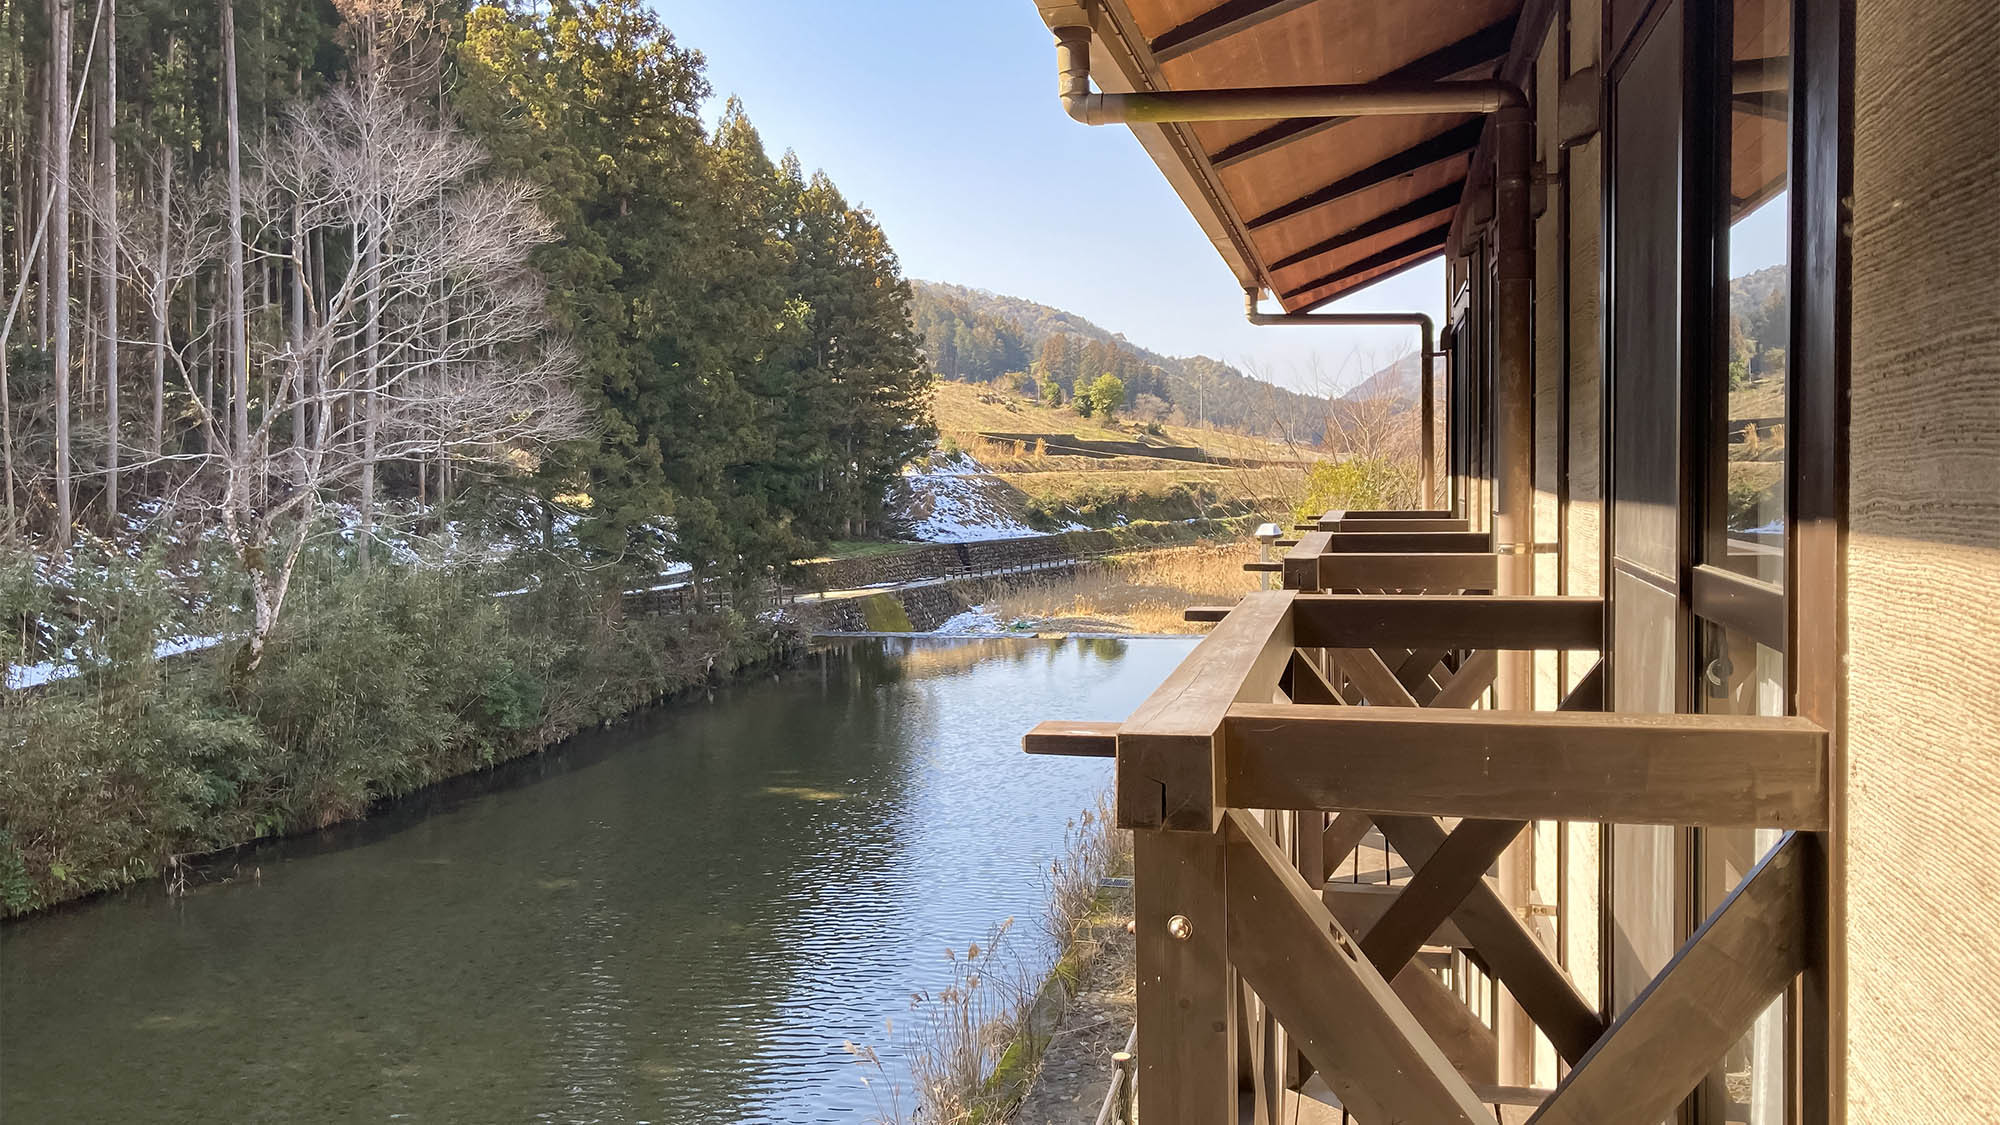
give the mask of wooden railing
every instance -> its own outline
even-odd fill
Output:
[[[1602,713],[1598,674],[1586,675],[1556,713],[1480,709],[1500,650],[1595,650],[1604,632],[1598,599],[1505,597],[1454,592],[1492,586],[1479,552],[1343,552],[1315,535],[1458,534],[1330,531],[1304,535],[1285,561],[1312,556],[1312,586],[1452,590],[1444,594],[1328,594],[1292,589],[1251,594],[1237,605],[1189,611],[1217,627],[1124,723],[1042,723],[1024,741],[1029,752],[1115,756],[1117,821],[1134,832],[1138,992],[1137,1063],[1143,1125],[1233,1122],[1247,1097],[1255,1123],[1291,1120],[1287,1106],[1312,1091],[1361,1122],[1654,1122],[1666,1117],[1805,965],[1811,836],[1827,826],[1827,737],[1804,719]],[[1626,1011],[1607,1023],[1484,875],[1530,820],[1791,829]],[[1493,1033],[1419,956],[1426,944],[1460,952],[1503,983],[1568,1068],[1554,1090],[1497,1086]],[[1326,882],[1372,827],[1414,874],[1399,888],[1344,889]]]

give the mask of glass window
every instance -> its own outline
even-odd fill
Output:
[[[1701,1091],[1701,1122],[1723,1125],[1783,1125],[1785,1118],[1785,1005],[1782,996],[1771,1005],[1727,1055]],[[1732,630],[1705,623],[1699,706],[1711,714],[1782,715],[1786,710],[1783,654]],[[1705,829],[1700,832],[1700,882],[1704,913],[1714,912],[1783,835],[1767,829]]]
[[[1791,28],[1790,0],[1734,0],[1727,68],[1728,138],[1722,157],[1726,231],[1722,239],[1727,291],[1714,416],[1721,432],[1712,434],[1709,531],[1704,561],[1775,584],[1783,584],[1786,524],[1787,372],[1790,319],[1789,209]]]

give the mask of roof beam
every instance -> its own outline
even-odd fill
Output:
[[[1227,0],[1219,5],[1151,40],[1150,49],[1157,62],[1163,63],[1222,40],[1248,28],[1311,4],[1315,0]]]
[[[1288,300],[1320,288],[1347,280],[1373,269],[1397,263],[1410,256],[1439,251],[1446,245],[1451,222],[1447,221],[1430,228],[1413,237],[1286,292],[1280,298]]]
[[[1247,220],[1246,227],[1255,230],[1309,211],[1454,157],[1462,156],[1476,145],[1485,124],[1483,117],[1474,118],[1309,193]]]
[[[1376,217],[1269,264],[1273,271],[1296,265],[1355,242],[1387,232],[1401,226],[1448,211],[1455,208],[1466,182],[1461,178],[1432,193]]]
[[[1442,81],[1494,63],[1504,57],[1511,40],[1513,23],[1509,19],[1482,29],[1465,38],[1423,56],[1380,77],[1379,81]],[[1213,166],[1220,169],[1248,160],[1354,119],[1350,117],[1313,119],[1298,118],[1285,120],[1224,147],[1211,156]]]
[[[1360,288],[1375,285],[1435,260],[1443,254],[1449,245],[1449,241],[1427,251],[1423,251],[1367,279],[1365,285],[1353,287]],[[1290,311],[1297,313],[1312,312],[1346,295],[1349,290],[1340,289]]]

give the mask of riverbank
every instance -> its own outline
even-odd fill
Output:
[[[19,916],[159,876],[178,886],[194,857],[363,817],[387,800],[531,753],[660,701],[791,656],[804,642],[794,625],[735,611],[679,617],[627,613],[626,577],[528,553],[456,563],[378,563],[366,574],[339,557],[316,560],[299,574],[298,612],[283,625],[258,669],[245,672],[241,642],[224,639],[199,651],[177,652],[160,638],[197,634],[226,639],[242,635],[237,591],[182,582],[149,552],[134,558],[110,551],[57,570],[21,566],[0,577],[15,652],[34,642],[60,653],[70,675],[0,696],[0,914]]]
[[[1206,632],[1206,627],[1182,620],[1185,607],[1197,604],[1231,604],[1259,586],[1258,576],[1244,571],[1241,564],[1255,557],[1255,544],[1241,540],[1226,540],[1152,551],[1111,555],[1029,583],[972,583],[961,594],[974,605],[973,614],[950,625],[953,632],[977,635],[989,632],[1162,635]]]
[[[1088,926],[1078,935],[1065,962],[1076,966],[1074,979],[1066,982],[1067,1003],[1061,1008],[1025,1094],[1008,1119],[1010,1125],[1095,1125],[1112,1072],[1114,1053],[1125,1048],[1135,1015],[1136,995],[1132,901],[1129,878],[1122,877],[1104,887]]]

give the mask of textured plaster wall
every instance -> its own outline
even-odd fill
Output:
[[[1846,917],[1849,1121],[1858,1122],[2000,1122],[2000,978],[1991,969],[2000,938],[2000,264],[2000,10],[1989,0],[1856,0],[1852,323]]]

